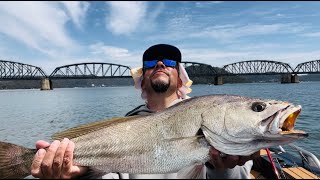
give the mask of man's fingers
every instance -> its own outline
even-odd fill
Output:
[[[40,168],[43,159],[46,153],[47,152],[43,149],[39,149],[36,154],[32,163],[31,168],[31,175],[37,178],[42,178],[43,176],[42,172],[41,171],[41,166]]]
[[[38,149],[45,148],[50,146],[50,143],[47,142],[42,140],[40,140],[36,142],[36,149]]]
[[[70,178],[74,178],[78,177],[82,175],[88,171],[88,167],[84,167],[75,165],[74,166],[73,161],[75,145],[72,141],[69,141],[69,143],[66,149],[63,161],[62,175],[61,178],[65,179]]]
[[[67,178],[71,178],[73,171],[79,171],[81,170],[77,168],[73,168],[73,154],[75,146],[75,144],[71,141],[70,140],[65,150],[62,166],[63,166],[62,170],[62,174],[61,178],[65,179]]]
[[[53,174],[53,178],[58,179],[60,179],[61,174],[62,170],[63,159],[65,154],[66,149],[69,143],[69,139],[66,138],[62,140],[55,154],[55,156],[53,160],[52,167]]]
[[[49,146],[49,147],[41,164],[41,166],[42,174],[47,178],[51,178],[53,177],[52,166],[53,160],[56,152],[60,144],[60,141],[56,140]]]
[[[249,156],[245,156],[229,155],[225,155],[221,156],[222,153],[221,153],[213,147],[211,147],[209,152],[210,156],[210,160],[208,162],[214,166],[216,170],[222,170],[228,168],[233,168],[238,165],[241,166],[243,166],[247,161],[255,159],[259,157],[260,155],[260,151],[256,152],[253,154]]]
[[[214,169],[220,170],[225,168],[224,165],[224,164],[221,157],[220,156],[220,152],[214,148],[212,147],[211,147],[209,152],[211,159],[208,161],[216,168]]]

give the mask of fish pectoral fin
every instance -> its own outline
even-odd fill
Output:
[[[205,179],[205,168],[203,163],[197,163],[182,169],[177,172],[177,179]]]

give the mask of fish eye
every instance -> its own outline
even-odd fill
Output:
[[[253,111],[258,112],[260,112],[264,110],[266,106],[266,104],[262,102],[255,102],[251,105],[253,106],[251,107]]]

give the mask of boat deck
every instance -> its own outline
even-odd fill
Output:
[[[280,173],[281,178],[288,179],[320,179],[320,177],[306,169],[306,168],[302,167],[302,165],[298,163],[293,163],[289,161],[288,162],[287,154],[285,155],[280,155],[271,151],[271,153],[273,157],[273,159],[276,158],[279,163],[280,164],[276,164],[276,168],[277,168],[279,173]],[[251,172],[251,178],[254,179],[278,179],[272,170],[273,169],[269,160],[267,154],[266,150],[261,150],[260,153],[260,158],[256,160],[254,160],[254,165]],[[292,158],[294,157],[290,157],[290,161]]]

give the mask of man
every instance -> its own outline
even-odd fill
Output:
[[[181,64],[181,53],[179,49],[171,45],[165,44],[157,44],[147,49],[143,55],[143,68],[135,69],[131,71],[135,84],[136,88],[141,89],[141,97],[147,102],[127,113],[126,116],[158,112],[175,104],[176,103],[188,98],[187,94],[191,92],[190,87],[192,83],[187,74],[184,68]],[[128,178],[132,179],[137,178],[176,178],[177,173],[163,174],[122,174],[110,173],[106,175],[95,170],[84,167],[74,166],[72,162],[73,157],[74,143],[67,139],[60,141],[55,141],[50,145],[48,142],[38,141],[35,146],[39,149],[35,156],[31,169],[31,173],[34,177],[43,178],[121,178]],[[250,178],[250,171],[253,163],[251,160],[259,156],[259,151],[250,156],[234,156],[226,155],[222,157],[220,152],[212,147],[209,152],[211,158],[206,164],[206,168],[202,178],[226,178],[239,179]],[[44,147],[48,147],[47,151],[43,150]]]

